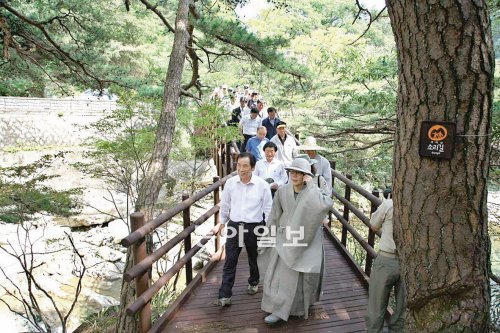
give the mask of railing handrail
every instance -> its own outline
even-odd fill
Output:
[[[182,202],[151,220],[145,223],[143,213],[137,212],[130,215],[138,222],[133,226],[131,234],[121,240],[121,244],[126,247],[133,245],[134,259],[134,265],[124,275],[124,280],[128,282],[136,279],[137,299],[126,307],[127,315],[133,315],[140,311],[140,329],[142,333],[151,331],[156,332],[157,328],[163,325],[164,317],[160,318],[161,323],[156,323],[151,330],[151,301],[155,294],[170,281],[172,277],[179,273],[184,266],[186,270],[186,283],[189,289],[198,283],[199,278],[193,278],[192,271],[192,259],[212,237],[216,236],[215,243],[216,254],[221,254],[220,239],[220,224],[219,217],[220,203],[219,192],[227,180],[237,173],[232,171],[235,155],[231,153],[230,143],[216,145],[213,158],[219,175],[226,175],[221,180],[218,176],[214,177],[214,183],[190,197],[184,194],[182,198]],[[148,255],[145,250],[145,236],[149,234],[181,212],[183,213],[183,230],[159,248]],[[153,285],[149,287],[149,276],[148,272],[157,261],[184,240],[184,256],[176,261],[171,268],[156,280]],[[214,206],[201,215],[197,220],[191,222],[190,211],[190,206],[213,192]],[[205,235],[195,246],[191,246],[191,235],[197,227],[205,222],[213,215],[215,228]],[[206,272],[213,267],[213,260],[206,266]],[[239,153],[238,147],[234,145],[234,151]],[[141,254],[136,250],[140,247],[142,250]]]
[[[167,284],[169,280],[182,269],[182,267],[216,234],[210,231],[193,247],[181,258],[162,276],[150,287],[143,293],[131,304],[127,307],[126,311],[128,315],[132,315],[136,313],[143,308],[146,304],[150,302],[153,297],[163,286]]]
[[[345,226],[348,230],[358,242],[366,251],[369,255],[375,258],[377,255],[375,251],[372,246],[367,243],[364,239],[357,231],[353,226],[348,223],[338,211],[334,208],[333,207],[330,211],[334,214],[341,223],[341,224]]]
[[[220,228],[211,230],[191,248],[191,235],[197,227],[207,221],[210,217],[214,216],[215,225],[220,226],[218,214],[220,214],[219,191],[228,179],[235,175],[236,171],[228,174],[235,166],[235,156],[240,153],[236,144],[233,140],[231,143],[216,143],[216,149],[214,149],[214,159],[219,176],[227,175],[221,179],[214,177],[214,183],[186,199],[174,207],[164,212],[135,230],[121,241],[122,245],[126,247],[134,245],[134,249],[139,244],[144,244],[144,237],[183,211],[184,229],[152,253],[135,259],[138,261],[131,269],[124,274],[124,280],[129,282],[136,279],[136,283],[147,275],[147,271],[161,258],[184,240],[184,256],[176,261],[171,267],[150,286],[145,285],[137,296],[136,300],[127,306],[126,311],[129,316],[141,311],[141,316],[150,310],[150,303],[155,294],[186,266],[186,278],[190,289],[192,285],[192,265],[191,260],[203,247],[209,241],[215,236],[217,236],[215,245],[217,253],[222,249],[218,246]],[[344,216],[332,206],[330,212],[342,223],[343,233],[348,231],[353,237],[366,251],[367,266],[365,270],[368,275],[371,268],[371,260],[378,255],[373,248],[374,240],[374,232],[370,231],[368,241],[349,223],[349,211],[352,211],[371,231],[369,219],[363,212],[353,205],[347,193],[345,198],[332,189],[333,196],[344,204]],[[353,189],[372,203],[372,210],[382,202],[379,198],[352,181],[335,169],[331,168],[333,179],[337,178],[345,184],[347,190]],[[214,193],[214,206],[208,210],[191,223],[189,207],[212,192]],[[149,324],[143,327],[151,327],[151,322],[149,318]],[[359,267],[357,263],[353,261],[354,266]]]
[[[200,200],[204,197],[220,187],[230,178],[234,176],[237,172],[232,172],[232,173],[221,179],[217,182],[212,184],[206,188],[198,192],[192,196],[188,199],[183,201],[176,206],[172,208],[161,214],[154,219],[147,223],[142,227],[133,232],[126,237],[121,241],[121,245],[128,247],[143,238],[157,228],[181,212],[188,207]]]
[[[342,181],[345,184],[356,191],[371,202],[377,206],[379,206],[382,202],[382,200],[378,198],[365,189],[359,185],[350,180],[342,174],[337,171],[333,169],[331,169],[332,174],[338,179]]]
[[[218,212],[220,208],[220,203],[207,211],[190,225],[189,227],[185,229],[159,248],[154,251],[138,263],[135,264],[129,271],[124,274],[124,278],[128,283],[146,271],[157,261],[164,255],[182,241],[190,234],[199,226],[205,222],[217,212]]]
[[[365,215],[349,201],[348,201],[337,192],[334,190],[332,190],[333,195],[340,201],[346,205],[348,206],[349,210],[353,212],[360,220],[364,224],[369,228],[371,227],[370,224],[370,219]],[[381,232],[377,230],[376,234],[381,237]]]
[[[346,192],[344,197],[332,188],[332,193],[335,198],[344,204],[344,213],[342,216],[333,206],[329,213],[334,215],[342,225],[342,232],[341,243],[345,248],[347,244],[347,232],[349,232],[353,237],[366,251],[366,256],[364,273],[368,276],[370,275],[372,266],[373,259],[377,257],[377,254],[374,248],[375,244],[375,235],[381,237],[381,231],[375,231],[371,228],[370,219],[363,212],[353,205],[350,198],[350,190],[353,189],[371,202],[371,214],[375,211],[382,202],[376,195],[378,195],[378,191],[374,191],[371,193],[351,180],[352,176],[347,174],[345,176],[331,167],[332,179],[337,178],[345,184]],[[368,233],[367,242],[349,222],[349,212],[353,212],[368,229]],[[353,263],[361,272],[363,270],[358,263],[354,262]],[[329,226],[331,225],[331,216]]]

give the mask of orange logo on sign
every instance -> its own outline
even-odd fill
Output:
[[[440,125],[433,125],[428,131],[428,136],[430,140],[435,141],[442,141],[447,137],[448,133],[447,129],[444,126]]]

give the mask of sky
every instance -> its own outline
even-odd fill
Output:
[[[260,11],[270,6],[267,0],[251,0],[247,5],[242,8],[240,7],[236,8],[236,12],[239,17],[243,19],[250,19],[256,17]],[[382,9],[385,5],[385,0],[360,0],[361,5],[365,6],[369,9],[374,9],[378,10]],[[355,0],[353,0],[353,4],[355,4]]]

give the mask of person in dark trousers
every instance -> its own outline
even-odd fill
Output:
[[[269,107],[267,110],[268,117],[263,119],[262,122],[262,126],[266,127],[267,131],[266,137],[270,140],[273,137],[277,134],[277,130],[276,130],[278,122],[280,121],[276,114],[276,109],[273,107]]]
[[[368,306],[366,320],[367,333],[382,333],[390,295],[393,288],[396,302],[396,306],[394,312],[388,322],[388,329],[389,333],[399,333],[403,331],[405,304],[405,294],[403,282],[400,276],[400,264],[395,243],[393,237],[393,202],[391,196],[391,189],[387,188],[383,193],[385,199],[373,214],[370,220],[371,228],[375,231],[381,230],[382,234],[380,239],[378,255],[374,262],[370,277]]]
[[[227,224],[228,233],[225,246],[226,258],[223,270],[222,283],[219,290],[219,295],[214,304],[221,306],[231,305],[232,289],[235,279],[238,259],[243,246],[246,248],[250,270],[247,292],[252,295],[257,293],[260,277],[257,262],[257,236],[254,231],[258,226],[265,225],[271,210],[272,203],[271,192],[268,183],[259,177],[252,174],[256,164],[254,156],[249,153],[240,153],[237,159],[237,169],[238,175],[227,180],[222,194],[220,212],[222,227]],[[213,228],[214,233],[218,231],[217,226]]]

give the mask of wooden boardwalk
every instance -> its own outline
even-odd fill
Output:
[[[259,292],[255,295],[250,295],[246,293],[248,273],[247,257],[244,248],[240,256],[235,285],[233,289],[232,306],[223,308],[211,304],[217,297],[222,275],[223,261],[219,262],[209,274],[204,282],[194,289],[186,303],[178,311],[162,332],[181,333],[239,332],[244,333],[279,332],[365,332],[365,322],[364,317],[367,304],[367,289],[362,277],[354,271],[331,239],[325,236],[324,240],[326,256],[326,277],[324,287],[324,294],[321,301],[313,305],[309,319],[305,320],[300,318],[291,317],[288,322],[284,322],[273,327],[268,327],[263,320],[267,314],[260,309],[262,294],[262,289],[259,285]]]

